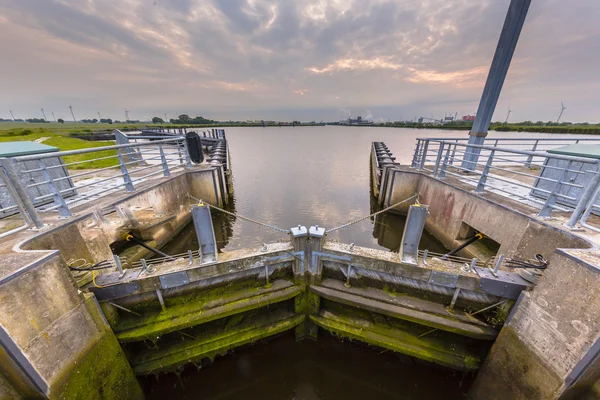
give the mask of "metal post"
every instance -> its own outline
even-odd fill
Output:
[[[20,211],[25,221],[31,220],[38,230],[39,229],[43,228],[43,224],[25,188],[15,172],[12,162],[7,158],[0,158],[0,164],[4,172],[1,176],[6,178],[5,182],[4,182],[8,190]]]
[[[449,165],[449,160],[451,148],[454,147],[450,144],[449,144],[447,149],[446,152],[442,166],[439,175],[438,173],[438,178],[442,179],[445,178],[446,174],[446,170],[448,165]]]
[[[53,180],[47,168],[42,157],[39,161],[40,161],[40,167],[45,178],[48,183],[48,186],[53,197],[54,202],[56,205],[60,216],[65,218],[73,216],[69,209]]]
[[[195,229],[199,244],[200,260],[200,264],[218,261],[217,260],[217,249],[210,209],[207,205],[200,203],[199,205],[193,206],[191,210]]]
[[[458,139],[457,139],[454,144],[452,154],[450,158],[449,165],[453,165],[453,164],[455,160],[455,156],[458,143]]]
[[[413,156],[413,158],[411,164],[411,168],[416,168],[418,164],[418,158],[421,145],[421,139],[417,139],[417,142]]]
[[[135,191],[133,184],[125,164],[124,163],[120,147],[117,151],[118,160],[122,177],[123,177],[125,188],[127,192],[131,192]]]
[[[165,177],[169,177],[171,176],[169,168],[166,157],[165,156],[162,145],[160,144],[158,145],[160,154],[163,171]]]
[[[474,123],[469,136],[468,144],[481,145],[483,144],[505,79],[528,11],[531,0],[511,0],[504,24],[492,62],[487,79],[478,108]],[[476,165],[472,162],[477,162],[481,149],[467,147],[462,164],[463,169],[474,170]]]
[[[493,162],[493,158],[496,150],[492,150],[489,155],[487,162],[483,170],[477,187],[475,191],[477,193],[483,193],[484,191],[487,179],[491,166]]]
[[[180,164],[184,164],[181,148],[181,143],[179,142],[177,142],[177,147],[179,158]]]
[[[445,145],[443,142],[440,142],[439,145],[438,152],[434,169],[433,173],[434,177],[438,177],[438,173],[442,157]]]
[[[552,209],[557,197],[556,194],[560,189],[562,187],[562,183],[568,175],[568,171],[572,168],[573,161],[569,161],[566,168],[562,172],[543,206],[537,216],[546,217],[550,217],[551,215]]]
[[[478,259],[477,258],[473,258],[471,263],[470,266],[470,272],[473,272],[475,267],[476,267]]]
[[[448,310],[452,311],[458,298],[460,292],[460,288],[458,287],[457,287],[454,292],[451,302],[448,308]]]
[[[166,306],[163,298],[162,293],[160,289],[156,289],[156,291],[157,297],[161,306],[162,311],[165,312],[166,310]]]
[[[595,201],[597,198],[600,191],[600,187],[597,182],[589,186],[584,193],[570,219],[567,223],[566,226],[570,228],[574,226],[577,221],[579,216],[583,210],[580,208],[583,203],[586,207],[581,218],[580,223],[581,225],[590,228],[585,224],[594,207]],[[588,190],[592,187],[596,188],[595,189],[591,198],[588,194]],[[592,181],[596,181],[596,178],[600,179],[600,174],[598,172]],[[597,231],[597,228],[592,228],[592,229]],[[583,202],[585,198],[587,201]]]
[[[419,169],[423,171],[424,167],[427,155],[429,144],[429,140],[425,140],[425,144],[424,144],[421,158],[420,163]]]
[[[313,252],[320,252],[324,243],[325,233],[325,229],[316,225],[310,227],[308,232],[310,239],[311,243],[310,250],[308,254],[311,266],[311,271],[313,275],[313,279],[320,281],[320,276],[322,271],[320,267],[320,257],[313,257]]]
[[[401,243],[400,254],[401,262],[413,265],[418,265],[418,248],[428,213],[428,206],[424,205],[411,205],[407,216]]]
[[[115,136],[115,140],[118,145],[127,144],[131,143],[129,137],[117,129],[113,133]],[[141,161],[143,158],[139,152],[130,147],[126,147],[125,152],[128,156],[130,161]]]
[[[494,268],[492,272],[494,276],[498,276],[497,274],[501,265],[503,261],[504,255],[502,254],[501,253],[497,260]]]
[[[186,162],[186,168],[191,168],[192,166],[191,160],[187,143],[186,139],[184,138],[182,141]]]
[[[533,155],[529,155],[525,163],[525,165],[527,168],[531,168],[531,164],[533,159]],[[534,152],[536,151],[539,141],[540,140],[536,140],[534,145],[531,151]]]
[[[291,228],[290,232],[292,244],[293,244],[295,252],[301,252],[305,253],[306,249],[307,239],[308,235],[308,231],[306,227],[301,225],[296,226],[298,227]],[[305,271],[306,257],[304,260],[300,259],[295,261],[293,271],[294,272],[295,280],[303,282]]]
[[[117,255],[113,255],[113,258],[118,271],[119,272],[121,277],[124,275],[124,270],[123,270],[121,261],[119,256]]]

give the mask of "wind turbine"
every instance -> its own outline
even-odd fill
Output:
[[[130,120],[129,119],[128,110],[125,110],[126,122]]]
[[[558,124],[563,113],[566,108],[564,105],[562,101],[561,102],[561,110],[559,115],[557,119],[557,124]]]
[[[505,125],[508,121],[510,115],[512,111],[509,106],[508,111],[504,124],[505,122]]]

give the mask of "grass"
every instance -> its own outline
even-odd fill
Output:
[[[23,136],[45,132],[57,134],[82,133],[100,131],[111,131],[115,129],[135,129],[147,126],[149,125],[144,123],[136,124],[129,124],[125,123],[121,124],[81,123],[66,123],[62,124],[53,122],[49,123],[4,122],[3,122],[0,125],[0,139],[5,136]]]
[[[112,158],[91,161],[84,163],[67,166],[68,169],[93,169],[114,166],[118,165],[117,153],[116,150],[106,150],[102,151],[63,157],[65,163],[79,162],[87,160],[112,156]],[[89,148],[108,146],[114,146],[116,143],[109,141],[96,141],[92,142],[78,139],[60,136],[57,135],[52,137],[42,143],[57,147],[63,151],[75,150]]]
[[[41,138],[49,138],[43,141],[43,144],[56,147],[63,151],[76,150],[81,149],[116,145],[111,141],[89,141],[73,138],[68,136],[69,131],[65,130],[63,124],[3,123],[0,126],[0,148],[1,142],[24,141],[34,141]],[[67,166],[68,169],[93,169],[114,166],[118,165],[118,159],[115,157]],[[116,156],[116,150],[108,150],[104,151],[63,157],[65,163],[79,162],[92,159],[112,156]],[[92,124],[71,124],[68,128],[77,132],[81,132],[81,129],[72,129],[81,126],[88,126]],[[115,128],[115,125],[103,124],[94,124],[97,125]],[[1,129],[6,127],[10,129]]]

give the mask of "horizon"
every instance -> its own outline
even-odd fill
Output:
[[[77,119],[109,118],[124,121],[126,109],[131,121],[186,114],[224,121],[270,120],[281,121],[337,121],[350,115],[370,117],[376,122],[411,120],[415,117],[440,118],[446,115],[473,115],[476,110],[509,3],[489,0],[473,3],[465,0],[418,2],[372,0],[360,2],[310,1],[293,2],[235,1],[157,0],[153,2],[92,0],[75,6],[60,0],[0,0],[0,33],[7,39],[0,44],[3,96],[0,100],[0,118],[29,118],[42,118],[42,107],[49,122],[53,111],[57,119],[72,120],[68,107],[72,104]],[[592,51],[600,36],[600,9],[593,0],[570,4],[556,0],[542,0],[531,5],[493,120],[503,122],[510,107],[510,123],[557,120],[561,102],[566,105],[563,121],[577,123],[600,121],[599,83],[595,75],[598,53]]]

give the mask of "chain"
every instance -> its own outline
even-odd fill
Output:
[[[418,194],[414,194],[414,195],[397,203],[390,206],[386,208],[366,216],[337,227],[327,230],[326,233],[328,234],[335,231],[345,228],[349,226],[365,220],[372,217],[385,212],[415,198],[418,198]]]
[[[283,229],[258,221],[252,219],[223,209],[219,207],[202,201],[193,196],[188,194],[189,197],[198,202],[206,205],[210,207],[218,210],[222,212],[249,222],[254,223],[260,226],[274,230],[285,234],[289,234],[290,230]]]

